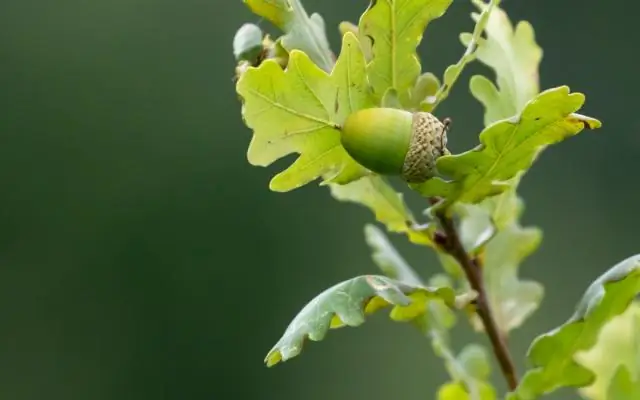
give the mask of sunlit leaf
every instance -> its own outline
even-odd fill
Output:
[[[309,55],[312,61],[325,71],[331,71],[333,64],[333,58],[326,35],[325,22],[319,14],[313,14],[309,17],[299,0],[243,0],[254,13],[268,20],[286,33],[282,38],[282,45],[287,51],[300,50]]]
[[[622,397],[608,397],[607,393],[611,390],[624,392],[625,382],[631,380],[636,381],[637,390],[640,390],[640,303],[634,302],[625,312],[614,318],[603,327],[598,337],[596,345],[588,351],[576,355],[576,360],[581,364],[595,373],[596,379],[592,385],[581,389],[580,392],[590,400],[605,400],[618,399]],[[616,373],[620,375],[617,381],[615,377]],[[640,399],[640,391],[639,396],[634,398]],[[613,386],[617,389],[609,389]]]
[[[396,90],[403,105],[409,103],[409,91],[414,85],[421,71],[421,66],[416,53],[416,49],[429,22],[442,16],[453,0],[374,0],[361,18],[359,28],[362,34],[372,39],[372,51],[373,57],[368,69],[369,79],[378,98],[382,97],[390,87]]]
[[[438,159],[437,165],[438,171],[452,179],[450,182],[428,181],[424,184],[411,186],[416,190],[429,197],[447,192],[447,197],[442,207],[458,202],[469,203],[477,203],[492,195],[498,194],[510,187],[506,182],[531,167],[539,153],[549,145],[557,143],[577,134],[586,128],[596,129],[602,125],[599,121],[576,113],[583,105],[585,98],[582,93],[570,93],[569,87],[563,86],[544,91],[528,103],[520,115],[510,119],[497,122],[487,127],[480,135],[481,146],[460,154],[444,156]]]
[[[289,325],[282,337],[267,355],[265,361],[269,367],[297,356],[301,351],[305,340],[319,341],[324,338],[329,329],[345,326],[358,326],[365,322],[365,316],[391,305],[390,318],[396,321],[411,321],[424,314],[429,299],[439,298],[451,307],[455,307],[455,294],[451,288],[432,288],[421,286],[409,285],[383,276],[367,275],[354,278],[340,283],[326,290],[305,306]]]
[[[373,211],[377,220],[385,225],[390,232],[405,233],[413,243],[425,245],[432,245],[432,227],[417,227],[415,220],[404,201],[402,194],[396,192],[385,179],[379,176],[367,176],[345,185],[330,184],[332,195],[340,201],[353,202],[367,207]]]
[[[249,162],[254,165],[267,166],[279,159],[292,153],[300,154],[294,163],[273,178],[269,187],[275,191],[290,191],[321,177],[326,181],[347,183],[366,175],[367,171],[353,160],[346,152],[340,142],[340,134],[337,127],[348,114],[359,109],[371,107],[372,102],[366,78],[364,58],[358,42],[354,35],[349,33],[344,36],[341,54],[331,75],[327,75],[310,60],[306,54],[296,50],[291,52],[288,66],[285,72],[274,60],[268,60],[256,68],[249,68],[238,81],[237,90],[243,100],[243,116],[246,123],[254,132],[248,152]]]
[[[514,116],[521,112],[525,105],[538,94],[539,90],[538,68],[542,57],[542,50],[536,42],[532,26],[527,21],[522,21],[514,28],[506,13],[497,6],[491,13],[486,24],[485,30],[487,38],[481,41],[475,54],[477,59],[494,70],[497,77],[497,87],[487,78],[479,75],[472,77],[470,85],[472,94],[485,106],[485,125],[489,125],[496,121]],[[470,33],[461,35],[463,44],[469,45],[474,38]],[[481,1],[475,0],[474,4],[483,12],[487,9],[488,5]],[[477,22],[483,14],[474,13],[473,17]]]
[[[630,305],[640,291],[640,255],[636,255],[621,262],[602,275],[587,289],[574,314],[567,322],[555,329],[536,338],[533,342],[527,354],[531,366],[522,379],[514,394],[509,399],[531,400],[563,387],[583,387],[592,385],[596,379],[594,373],[576,361],[576,354],[590,349],[597,344],[598,336],[603,326],[614,317],[623,313]]]

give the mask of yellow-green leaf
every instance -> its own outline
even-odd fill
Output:
[[[333,64],[333,58],[326,35],[326,30],[324,21],[320,15],[314,13],[309,17],[299,0],[243,0],[254,13],[265,18],[284,31],[285,35],[281,39],[282,45],[287,51],[300,50],[307,54],[319,67],[326,71],[331,71]]]
[[[349,113],[362,108],[369,108],[373,105],[366,78],[364,58],[359,44],[353,33],[344,35],[341,54],[330,76],[315,65],[306,54],[296,50],[291,52],[288,66],[285,72],[274,60],[268,60],[256,68],[249,68],[238,81],[237,90],[243,100],[243,115],[245,122],[254,132],[248,151],[248,160],[252,165],[267,166],[275,161],[292,153],[300,154],[294,163],[273,178],[269,187],[275,191],[288,191],[304,185],[320,177],[327,181],[344,184],[359,178],[369,173],[351,158],[342,147],[337,127]]]
[[[566,139],[579,133],[586,128],[594,129],[602,126],[599,121],[576,113],[582,106],[586,97],[580,93],[571,93],[566,85],[543,92],[529,102],[519,115],[507,120],[501,120],[487,127],[480,135],[480,146],[461,154],[444,156],[438,159],[437,166],[440,173],[452,178],[451,182],[429,181],[422,185],[412,186],[426,196],[433,196],[434,184],[439,193],[447,191],[447,197],[442,207],[458,202],[469,203],[477,203],[492,195],[498,194],[509,188],[508,181],[530,168],[540,152],[548,146]]]
[[[365,316],[391,305],[390,319],[408,323],[423,314],[430,299],[439,298],[451,307],[455,307],[455,294],[451,288],[432,288],[421,286],[409,285],[383,276],[367,275],[354,278],[340,283],[326,290],[308,303],[292,321],[281,338],[267,355],[265,361],[269,367],[297,356],[301,351],[305,340],[321,341],[329,330],[345,326],[355,327],[365,323]]]
[[[636,255],[621,262],[602,275],[587,289],[574,314],[567,322],[555,329],[536,338],[529,349],[527,356],[531,365],[530,369],[526,372],[515,392],[511,395],[509,399],[532,400],[563,387],[584,387],[594,384],[595,374],[576,360],[576,354],[591,349],[597,344],[598,336],[603,326],[614,317],[623,313],[631,304],[640,291],[640,255]]]
[[[374,175],[365,177],[345,185],[330,184],[331,193],[337,200],[356,203],[367,207],[374,213],[377,220],[385,225],[388,231],[396,233],[405,233],[413,243],[425,245],[432,245],[431,235],[433,230],[429,227],[418,228],[414,217],[403,200],[402,194],[396,192],[390,184],[381,176]]]
[[[489,17],[485,27],[486,39],[480,40],[475,55],[478,60],[490,67],[495,71],[497,78],[497,87],[486,77],[479,75],[472,77],[470,85],[472,94],[485,106],[485,125],[489,125],[496,121],[517,115],[533,97],[539,93],[539,84],[538,69],[542,56],[542,50],[536,42],[532,26],[527,21],[522,21],[514,28],[506,13],[500,7],[495,7]],[[479,14],[474,13],[473,17],[477,22],[484,13],[489,6],[482,1],[474,0],[474,3],[483,13]],[[473,41],[473,35],[465,34],[461,36],[463,44],[468,45]]]
[[[443,16],[453,0],[374,0],[361,18],[359,28],[363,35],[370,37],[373,41],[372,50],[373,57],[368,69],[369,79],[379,100],[391,88],[396,90],[402,103],[408,104],[409,92],[420,74],[421,66],[416,53],[416,49],[429,22]]]
[[[602,328],[595,346],[588,351],[576,354],[576,359],[579,363],[594,372],[596,377],[595,382],[590,386],[580,389],[581,394],[592,400],[610,400],[620,398],[607,396],[614,386],[619,391],[624,391],[624,383],[627,379],[635,381],[639,391],[640,389],[640,303],[636,301],[623,313],[615,317]],[[618,380],[616,382],[616,374],[621,374]],[[640,399],[640,391],[635,399]]]

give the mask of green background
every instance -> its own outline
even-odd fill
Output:
[[[326,190],[313,184],[285,195],[268,191],[268,179],[292,157],[269,168],[250,167],[245,158],[251,132],[242,124],[233,78],[232,36],[244,21],[258,21],[239,0],[1,0],[0,15],[0,398],[8,400],[47,399],[292,399],[429,399],[446,375],[427,342],[412,329],[377,315],[361,328],[331,332],[323,343],[309,343],[301,357],[268,370],[262,359],[305,302],[329,285],[358,274],[376,271],[362,236],[363,224],[373,219],[365,208],[333,201]],[[520,186],[527,205],[524,221],[545,229],[543,247],[523,265],[523,275],[545,282],[548,291],[540,311],[512,337],[512,347],[521,372],[529,340],[565,320],[587,284],[611,265],[638,251],[636,206],[640,200],[636,172],[640,141],[636,95],[640,87],[637,65],[640,60],[633,40],[640,6],[630,1],[506,0],[502,3],[513,18],[532,21],[545,54],[541,68],[542,88],[565,84],[588,95],[584,112],[603,120],[602,130],[587,132],[545,152]],[[463,52],[457,33],[472,30],[470,3],[456,0],[447,16],[431,24],[420,50],[424,68],[439,74]],[[455,120],[450,142],[453,152],[475,146],[483,112],[466,88],[471,72],[488,72],[477,65],[466,72],[439,113]],[[307,9],[324,14],[335,50],[339,36],[335,27],[342,19],[357,20],[368,1],[306,0]],[[441,269],[427,249],[409,246],[401,236],[393,239],[425,277]],[[426,206],[414,194],[407,197],[417,212]],[[469,340],[469,333],[456,335],[458,345]]]

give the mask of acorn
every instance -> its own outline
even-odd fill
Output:
[[[436,160],[443,155],[450,154],[446,148],[447,142],[447,133],[450,123],[449,119],[440,120],[430,113],[426,112],[411,112],[404,110],[392,108],[369,108],[354,112],[347,117],[341,128],[341,141],[344,148],[355,161],[373,172],[383,175],[400,175],[407,183],[418,183],[426,181],[436,175]]]

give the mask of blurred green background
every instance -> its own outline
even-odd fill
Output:
[[[426,340],[408,326],[390,322],[381,313],[362,327],[331,332],[323,343],[310,343],[301,357],[269,370],[261,361],[298,310],[310,299],[332,283],[363,273],[376,272],[362,235],[363,225],[373,219],[366,209],[332,200],[327,190],[313,184],[288,194],[269,193],[268,178],[292,157],[270,168],[250,167],[245,158],[251,132],[243,126],[233,82],[232,36],[244,21],[258,21],[239,0],[1,0],[0,13],[0,398],[9,400],[64,399],[306,399],[429,399],[446,375]],[[565,84],[588,95],[584,112],[604,121],[601,131],[587,132],[545,152],[520,186],[527,205],[524,221],[545,229],[543,247],[523,265],[522,275],[545,282],[548,291],[539,313],[513,335],[512,347],[521,372],[529,340],[565,320],[588,283],[610,266],[640,250],[634,206],[640,199],[635,171],[640,150],[640,121],[635,96],[640,88],[637,66],[640,59],[632,38],[640,5],[629,1],[505,0],[503,5],[513,18],[531,20],[545,53],[541,69],[542,88]],[[439,74],[463,52],[457,33],[472,30],[470,2],[455,0],[448,15],[430,25],[420,50],[424,68]],[[439,113],[455,120],[450,142],[454,152],[474,146],[482,123],[482,107],[467,93],[470,74],[488,71],[476,65],[466,72]],[[324,14],[334,48],[338,42],[337,24],[345,18],[356,22],[368,1],[306,0],[307,9]],[[393,239],[425,277],[441,269],[427,249],[409,246],[401,236]],[[415,195],[407,194],[417,213],[425,206]],[[473,336],[464,332],[456,337],[458,346]],[[552,398],[575,398],[567,390]]]

